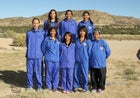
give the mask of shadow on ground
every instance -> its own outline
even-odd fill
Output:
[[[13,85],[17,87],[25,87],[26,83],[25,85],[26,81],[26,72],[22,71],[23,70],[14,71],[8,70],[4,70],[6,71],[0,71],[0,81],[4,81],[5,83]]]

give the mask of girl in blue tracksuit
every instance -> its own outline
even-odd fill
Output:
[[[72,18],[73,14],[71,10],[67,10],[65,13],[66,18],[61,21],[59,25],[60,27],[59,26],[61,38],[62,42],[63,41],[65,33],[67,32],[71,32],[72,33],[72,37],[74,41],[76,39],[77,29],[77,22]]]
[[[94,37],[94,40],[92,40],[92,45],[90,59],[90,72],[91,78],[92,88],[92,92],[95,93],[96,91],[100,93],[102,93],[105,88],[106,74],[106,60],[110,55],[111,52],[109,46],[106,41],[105,41],[102,39],[100,39],[100,31],[96,29],[95,29],[93,33]]]
[[[75,60],[75,45],[76,44],[72,43],[72,36],[70,32],[66,32],[64,36],[64,43],[61,43],[60,46],[60,59],[61,75],[61,84],[62,92],[64,93],[68,93],[72,91],[73,77],[73,71]]]
[[[56,31],[57,29],[58,34],[57,38],[59,39],[59,19],[58,19],[56,10],[52,9],[51,9],[48,15],[48,19],[46,20],[45,20],[44,24],[45,38],[48,34],[48,30],[52,27],[55,27]],[[42,66],[43,70],[42,68],[43,82],[44,85],[45,77],[45,67],[43,63]]]
[[[92,33],[94,29],[95,28],[93,23],[91,19],[90,18],[90,13],[88,11],[84,11],[83,14],[83,20],[79,22],[78,27],[79,29],[81,26],[85,26],[87,28],[88,32],[89,39],[92,40],[93,38],[93,34]]]
[[[38,18],[34,18],[32,21],[33,28],[29,31],[26,34],[26,48],[27,46],[26,57],[27,58],[26,61],[27,77],[27,90],[29,90],[33,88],[33,76],[35,76],[36,82],[37,89],[40,90],[42,88],[41,73],[41,63],[43,54],[41,50],[41,44],[44,39],[44,36],[45,32],[39,27],[40,23],[40,20]],[[34,74],[35,72],[35,75]]]
[[[48,15],[48,19],[46,21],[45,19],[44,25],[44,29],[46,37],[48,33],[48,31],[51,27],[55,27],[56,31],[57,29],[58,34],[57,38],[59,38],[59,19],[57,18],[57,14],[56,10],[52,9],[51,9]]]
[[[49,90],[57,91],[59,79],[59,42],[57,38],[56,40],[57,34],[57,29],[56,31],[55,27],[51,27],[49,30],[48,35],[44,40],[42,44],[42,51],[44,55],[45,62],[46,68],[46,88]]]
[[[82,26],[78,31],[78,38],[75,43],[76,47],[75,54],[75,61],[76,65],[75,63],[74,74],[74,90],[75,92],[78,91],[78,88],[82,87],[84,93],[85,92],[88,90],[88,76],[89,62],[89,58],[91,47],[91,42],[88,38],[88,32],[86,28],[87,27]]]

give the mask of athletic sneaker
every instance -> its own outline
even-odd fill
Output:
[[[53,92],[58,92],[58,90],[57,89],[53,89]]]
[[[65,90],[63,90],[62,93],[67,93],[67,91]]]
[[[97,92],[101,94],[103,93],[103,90],[102,89],[98,89],[98,91]]]
[[[31,87],[27,87],[26,89],[27,91],[32,90],[34,89]]]
[[[72,91],[66,91],[67,95],[68,94],[72,93]]]
[[[76,92],[78,91],[78,88],[74,88],[73,91]]]
[[[42,91],[42,88],[37,88],[37,91],[40,92]]]
[[[97,91],[98,90],[94,89],[90,91],[93,93],[96,93]]]
[[[86,89],[82,89],[82,92],[87,92],[87,90]]]
[[[51,92],[53,91],[49,88],[48,88],[46,89],[45,90],[45,91],[50,92]]]

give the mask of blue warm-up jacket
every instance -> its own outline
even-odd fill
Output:
[[[33,29],[32,29],[26,33],[26,48],[27,46],[26,57],[28,59],[42,59],[43,54],[42,53],[41,48],[41,44],[44,39],[44,34],[46,33],[42,30],[44,29],[38,28],[38,30],[36,31]]]
[[[78,25],[78,29],[83,26],[85,26],[87,28],[88,32],[89,39],[92,40],[93,38],[93,31],[95,28],[94,23],[92,26],[89,19],[87,22],[81,21],[80,21]]]
[[[78,38],[75,43],[76,44],[75,57],[75,61],[79,63],[89,62],[89,57],[91,50],[91,44],[92,44],[90,40],[88,39],[89,40],[86,39],[82,42],[80,44],[80,40]]]
[[[77,29],[77,23],[74,19],[70,19],[70,20],[65,19],[61,21],[59,25],[60,27],[59,26],[60,31],[61,32],[59,32],[62,38],[63,41],[63,38],[66,32],[71,32],[72,34],[73,39],[75,40],[76,39]]]
[[[58,26],[57,30],[58,36],[60,35],[59,32],[59,21],[58,23],[54,22],[50,22],[50,27],[56,27],[57,24]],[[48,30],[51,28],[47,28],[47,25],[48,21],[47,19],[44,23],[44,27],[45,35],[46,37],[48,33]]]
[[[111,51],[108,44],[107,43],[107,42],[102,39],[98,39],[100,40],[94,40],[92,41],[92,45],[90,59],[90,67],[93,68],[105,68],[106,66],[106,59],[110,56],[111,52]]]
[[[74,68],[75,58],[75,44],[74,43],[70,43],[69,48],[68,46],[67,48],[65,43],[61,43],[60,46],[60,67],[63,68]]]
[[[51,39],[53,38],[49,36],[45,38],[42,44],[42,46],[41,46],[45,61],[50,62],[59,62],[59,42],[56,38],[56,40]]]

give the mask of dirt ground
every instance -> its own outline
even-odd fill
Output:
[[[80,92],[68,94],[64,94],[60,92],[56,92],[56,93],[52,92],[49,92],[45,90],[41,91],[43,92],[38,92],[34,90],[30,92],[26,91],[25,92],[26,72],[26,64],[25,54],[26,48],[21,48],[12,46],[12,39],[8,38],[8,39],[4,38],[0,38],[0,97],[3,98],[140,98],[140,86],[139,88],[140,82],[140,61],[137,59],[136,54],[138,50],[140,47],[140,40],[126,40],[122,41],[112,40],[107,40],[108,44],[110,45],[111,51],[111,55],[109,59],[107,61],[107,73],[106,88],[103,94],[97,94],[99,93],[94,94],[89,91],[85,93]]]

